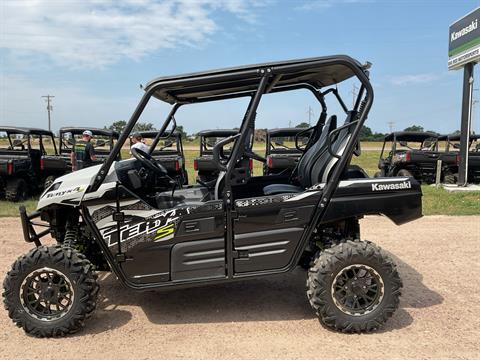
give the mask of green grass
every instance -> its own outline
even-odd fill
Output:
[[[480,215],[480,192],[471,192],[451,193],[441,189],[437,189],[432,186],[422,186],[423,194],[423,215]],[[365,146],[361,156],[353,158],[352,163],[361,166],[371,177],[378,170],[377,166],[380,153],[378,150],[365,150]],[[24,204],[29,212],[35,210],[36,204],[36,200],[32,199],[22,203],[13,203],[5,201],[0,201],[0,217],[11,216],[18,216],[18,206]],[[185,150],[186,167],[189,177],[189,182],[194,183],[196,175],[193,166],[193,159],[198,156],[198,150]],[[262,175],[262,163],[254,160],[254,176]],[[131,157],[126,149],[121,154],[126,158]],[[262,151],[257,151],[259,155],[263,155]]]
[[[426,185],[422,186],[423,196],[423,215],[480,215],[480,192],[449,192],[441,188],[437,188],[433,186]]]
[[[35,210],[36,208],[37,203],[37,199],[32,198],[32,199],[27,200],[22,202],[15,203],[7,201],[4,200],[0,201],[0,217],[5,217],[18,216],[19,212],[19,206],[24,205],[29,213]]]

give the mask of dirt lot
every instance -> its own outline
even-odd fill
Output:
[[[480,216],[462,217],[424,217],[413,223],[397,227],[385,218],[371,217],[363,220],[363,237],[377,243],[394,255],[404,281],[404,289],[400,308],[382,331],[365,335],[348,335],[332,332],[323,328],[315,318],[308,304],[303,290],[305,273],[299,270],[291,274],[269,279],[212,287],[162,293],[133,293],[125,289],[110,275],[102,274],[100,303],[96,313],[81,333],[64,339],[37,339],[27,336],[10,322],[4,310],[0,311],[0,358],[13,359],[21,356],[33,359],[74,359],[94,357],[103,359],[192,358],[259,358],[263,359],[364,358],[479,358],[480,318],[480,284],[477,278],[480,273]],[[0,219],[0,273],[2,280],[5,272],[16,257],[30,247],[22,242],[18,219]]]

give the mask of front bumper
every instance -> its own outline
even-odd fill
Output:
[[[36,211],[28,215],[24,206],[20,206],[19,209],[22,228],[24,240],[28,243],[34,242],[37,247],[41,246],[40,238],[41,238],[50,233],[50,226],[44,223],[36,223],[31,220],[33,220],[40,217],[40,212]],[[46,227],[46,229],[41,231],[37,233],[34,226]]]

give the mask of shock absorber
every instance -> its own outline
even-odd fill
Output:
[[[72,247],[72,249],[76,245],[78,238],[78,212],[75,211],[71,216],[67,219],[65,227],[65,234],[63,242],[64,247],[65,246]]]

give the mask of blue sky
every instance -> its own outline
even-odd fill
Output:
[[[21,1],[3,0],[0,5],[0,124],[47,127],[47,117],[43,95],[54,94],[53,129],[69,125],[80,125],[102,127],[115,121],[129,118],[142,94],[139,84],[144,84],[154,77],[258,62],[337,54],[347,54],[359,60],[372,62],[371,78],[375,91],[375,101],[367,124],[375,131],[387,132],[391,120],[396,131],[416,123],[430,130],[446,133],[459,129],[462,82],[462,71],[447,71],[448,25],[479,5],[480,1],[431,1],[319,0],[313,1],[255,0],[127,1]],[[318,115],[318,108],[311,95],[300,92],[293,94],[272,95],[262,103],[258,113],[257,127],[282,127],[308,120],[308,106]],[[178,121],[190,133],[209,128],[225,128],[237,126],[241,120],[243,100],[211,105],[195,105],[179,113]],[[141,120],[151,122],[158,126],[166,114],[167,106],[152,102]],[[351,102],[351,82],[339,87],[347,101]],[[480,133],[480,102],[474,116],[474,129]],[[330,113],[337,113],[337,107],[333,106]],[[480,101],[480,89],[474,95]],[[474,88],[480,88],[478,79]]]

